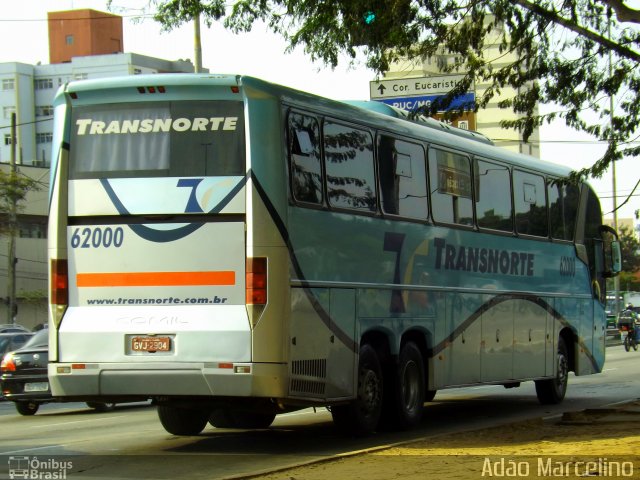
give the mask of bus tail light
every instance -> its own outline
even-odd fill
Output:
[[[51,290],[50,294],[51,303],[57,305],[67,305],[68,301],[68,270],[67,266],[68,264],[66,259],[51,259]]]
[[[66,305],[69,300],[69,278],[66,259],[55,259],[51,261],[51,302],[55,305]]]
[[[256,257],[254,258],[247,258],[246,265],[246,305],[265,305],[267,302],[267,259],[264,257]]]
[[[51,268],[50,279],[50,296],[51,312],[55,326],[59,327],[68,303],[68,266],[67,259],[52,259],[50,267]]]

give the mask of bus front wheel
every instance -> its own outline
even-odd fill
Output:
[[[358,387],[356,399],[347,405],[339,405],[331,408],[332,418],[337,428],[346,434],[359,435],[366,435],[376,430],[381,414],[383,394],[383,375],[379,359],[375,349],[370,344],[363,344],[360,349],[358,369]]]
[[[160,405],[157,410],[160,421],[162,425],[169,434],[184,436],[196,435],[200,434],[205,427],[208,421],[210,413],[208,410],[198,409],[181,408],[168,405]]]
[[[558,340],[556,362],[556,373],[555,377],[551,379],[539,380],[535,381],[536,392],[538,399],[541,404],[558,404],[564,399],[568,385],[569,361],[567,348],[564,340],[561,336]]]

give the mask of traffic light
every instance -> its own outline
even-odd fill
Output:
[[[366,25],[370,25],[374,23],[376,18],[376,14],[372,11],[367,11],[363,16],[364,21]]]

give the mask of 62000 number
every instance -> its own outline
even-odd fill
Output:
[[[112,227],[99,228],[90,228],[86,227],[82,229],[76,228],[71,237],[71,248],[106,248],[113,247],[118,248],[122,245],[124,237],[124,232],[122,227],[110,228]]]

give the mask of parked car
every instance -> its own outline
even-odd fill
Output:
[[[18,324],[3,324],[1,325],[0,326],[0,333],[21,332],[31,332],[28,328]]]
[[[0,386],[2,393],[6,399],[14,402],[17,410],[22,415],[33,415],[39,410],[40,404],[57,401],[51,394],[47,373],[48,365],[48,340],[49,334],[48,329],[42,329],[31,336],[29,340],[20,348],[4,355],[0,364]],[[89,402],[88,406],[97,410],[105,411],[113,408],[113,404],[97,402]]]
[[[8,352],[16,350],[22,347],[34,334],[30,332],[11,332],[7,333],[0,333],[0,359]]]

